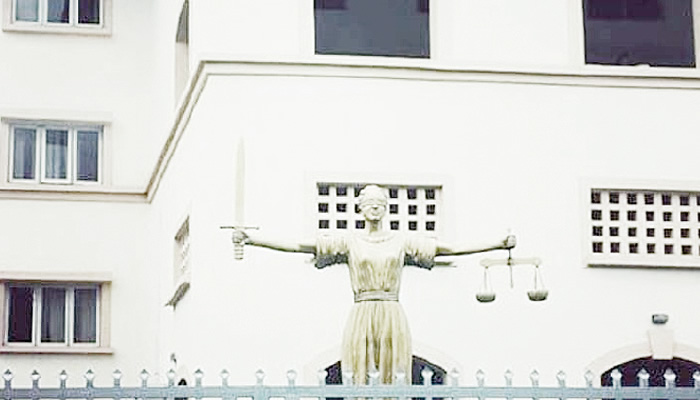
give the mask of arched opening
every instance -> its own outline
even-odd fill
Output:
[[[665,385],[664,373],[669,369],[676,375],[676,386],[683,387],[694,387],[694,380],[692,376],[696,371],[700,371],[700,364],[680,358],[664,359],[654,359],[651,357],[642,357],[615,366],[604,372],[601,376],[601,386],[612,386],[612,380],[611,373],[616,369],[621,372],[621,386],[639,386],[639,381],[638,374],[643,368],[649,375],[649,386],[652,387]]]

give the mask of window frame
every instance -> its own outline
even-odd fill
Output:
[[[1,338],[0,353],[32,353],[36,352],[49,353],[62,353],[66,352],[85,353],[110,353],[108,324],[109,310],[110,282],[103,280],[68,281],[49,279],[45,280],[35,279],[20,279],[0,279],[0,296],[2,296],[2,307],[0,317]],[[66,289],[65,302],[64,328],[65,340],[61,342],[42,342],[41,337],[41,302],[44,288],[59,288]],[[11,287],[28,287],[32,289],[32,342],[9,342],[9,335],[10,317],[9,313],[10,291]],[[75,342],[75,290],[87,288],[96,289],[95,308],[96,318],[95,335],[95,342]]]
[[[24,121],[8,122],[9,129],[8,162],[8,182],[15,183],[50,184],[81,185],[99,185],[103,184],[104,166],[104,125],[91,123],[41,122]],[[68,142],[66,170],[66,179],[45,177],[46,169],[46,131],[51,129],[68,131]],[[34,179],[16,178],[14,174],[15,133],[16,129],[31,129],[35,130]],[[78,179],[77,174],[78,169],[77,148],[78,142],[77,137],[79,132],[96,132],[98,137],[97,152],[97,177],[95,181]]]
[[[20,21],[16,19],[17,0],[1,0],[3,3],[3,30],[8,31],[20,31],[46,33],[57,33],[95,35],[111,35],[112,4],[113,0],[99,0],[100,7],[99,14],[100,21],[98,24],[84,23],[79,23],[79,9],[78,4],[79,0],[69,0],[70,14],[68,23],[53,23],[47,21],[47,0],[39,0],[37,21]]]

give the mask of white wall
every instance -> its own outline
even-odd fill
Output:
[[[458,269],[431,271],[405,270],[401,299],[412,327],[414,341],[462,367],[466,375],[479,368],[497,376],[510,367],[524,384],[531,369],[537,367],[552,384],[559,368],[579,378],[589,363],[611,350],[645,341],[652,313],[668,313],[678,341],[699,347],[700,325],[695,321],[698,277],[694,270],[588,269],[583,262],[581,181],[588,178],[689,181],[689,190],[696,190],[694,150],[699,143],[686,129],[700,122],[692,109],[700,94],[694,90],[581,87],[468,82],[314,77],[321,69],[298,67],[305,77],[263,76],[210,76],[153,205],[168,222],[165,234],[172,239],[176,231],[175,220],[191,209],[193,265],[192,288],[173,314],[172,345],[181,362],[213,372],[225,367],[231,371],[232,382],[251,383],[256,368],[267,370],[272,382],[282,382],[287,368],[306,369],[340,344],[345,319],[352,301],[348,278],[342,266],[316,272],[303,255],[280,254],[248,247],[245,262],[234,262],[228,235],[217,226],[233,222],[235,143],[241,135],[247,142],[246,223],[260,226],[266,234],[289,239],[304,239],[315,223],[308,176],[342,173],[349,177],[395,174],[409,179],[429,173],[446,178],[448,232],[443,241],[483,242],[503,237],[510,228],[520,238],[515,257],[540,256],[551,297],[545,303],[530,303],[525,296],[533,278],[531,269],[516,266],[514,291],[508,289],[507,268],[496,270],[493,279],[499,298],[494,304],[478,304],[473,297],[481,282],[480,256],[457,258]],[[162,265],[166,283],[172,266]]]

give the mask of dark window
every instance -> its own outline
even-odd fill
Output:
[[[673,229],[669,228],[665,228],[664,231],[664,238],[672,238],[673,236]]]
[[[337,204],[336,205],[336,210],[337,212],[341,212],[343,213],[347,211],[347,204],[345,203],[339,203]]]
[[[621,65],[647,64],[655,66],[695,67],[693,33],[692,0],[584,0],[586,63]]]
[[[654,237],[655,235],[655,229],[653,228],[647,228],[646,231],[646,236],[649,237]]]
[[[365,221],[363,220],[356,220],[355,223],[355,228],[358,229],[364,229],[365,227]]]
[[[593,229],[593,236],[602,236],[603,234],[603,230],[601,226],[594,226]]]
[[[684,238],[690,238],[690,229],[686,228],[682,228],[681,231],[681,237]]]
[[[392,198],[398,198],[398,189],[396,188],[390,188],[389,191],[389,197]]]
[[[329,229],[329,221],[327,220],[319,220],[319,229]]]
[[[692,255],[692,249],[690,245],[683,245],[682,248],[682,254],[685,255]]]
[[[651,243],[650,243],[646,245],[647,249],[647,253],[650,254],[654,254],[655,252],[655,244]]]
[[[429,57],[429,0],[314,0],[315,26],[315,50],[317,54],[368,55],[376,56]]]
[[[669,194],[663,194],[662,197],[662,204],[665,205],[671,205],[671,195]]]
[[[326,213],[329,211],[329,207],[328,203],[319,203],[318,206],[318,212],[322,213]]]
[[[653,205],[654,203],[654,194],[652,193],[646,193],[644,196],[646,205]]]
[[[431,200],[435,199],[435,189],[425,189],[425,198],[429,200]]]
[[[592,243],[593,247],[593,252],[596,253],[602,253],[603,251],[603,243],[601,242],[594,242]]]
[[[602,211],[600,210],[592,210],[591,216],[592,220],[601,220],[602,218]]]
[[[399,221],[391,221],[390,224],[390,229],[393,230],[398,230],[399,228]]]
[[[681,195],[680,198],[680,204],[683,206],[689,206],[690,202],[689,197],[688,195]]]
[[[322,196],[325,196],[329,195],[329,186],[327,185],[318,185],[318,194]]]
[[[339,196],[347,196],[347,187],[345,186],[337,186],[336,189],[336,195]]]
[[[636,211],[628,211],[627,213],[627,217],[628,221],[636,221]]]
[[[426,221],[426,230],[429,231],[434,231],[435,229],[435,221]]]
[[[347,227],[347,221],[345,220],[337,220],[336,223],[336,227],[339,229],[346,229]]]
[[[411,215],[416,215],[417,213],[417,205],[409,205],[408,208],[408,214]]]
[[[664,253],[667,254],[672,254],[674,253],[673,248],[675,247],[671,244],[667,244],[665,245],[664,246]]]
[[[619,234],[619,228],[617,227],[610,227],[609,230],[610,236],[618,236]]]
[[[613,253],[619,253],[620,251],[620,243],[616,242],[612,242],[614,243],[610,243],[610,252]]]
[[[417,230],[417,221],[409,221],[409,230],[413,230],[411,231]]]
[[[601,200],[601,193],[599,192],[592,192],[591,195],[591,203],[594,204],[600,204]]]
[[[407,198],[413,200],[417,199],[417,189],[415,188],[408,188],[407,191]]]
[[[631,227],[629,228],[628,229],[628,236],[631,237],[636,237],[637,233],[637,228]]]
[[[672,213],[670,212],[664,212],[663,215],[663,220],[667,222],[673,221],[672,220]]]
[[[637,204],[637,194],[633,193],[628,193],[627,196],[627,203],[630,204]]]
[[[434,215],[435,213],[435,205],[427,205],[426,207],[426,211],[427,215]]]
[[[637,254],[638,252],[638,244],[636,243],[630,243],[629,246],[629,253],[632,254]]]
[[[615,210],[611,210],[610,213],[610,219],[611,221],[615,221],[619,220],[619,211]]]
[[[609,192],[609,202],[612,204],[618,204],[619,202],[619,193],[615,192],[611,192],[610,194]]]
[[[100,24],[100,0],[79,0],[78,7],[78,22],[82,24]]]
[[[390,204],[389,209],[390,214],[398,214],[398,204]]]
[[[654,212],[652,211],[647,211],[646,214],[646,221],[654,221]]]
[[[689,221],[689,212],[681,212],[680,215],[681,221],[685,222]]]
[[[9,292],[9,314],[8,339],[9,342],[23,342],[27,343],[32,342],[33,310],[33,290],[29,287],[10,287]]]

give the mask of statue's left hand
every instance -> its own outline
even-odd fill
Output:
[[[516,237],[513,235],[508,235],[504,241],[503,242],[503,248],[509,250],[515,247],[517,243]]]

